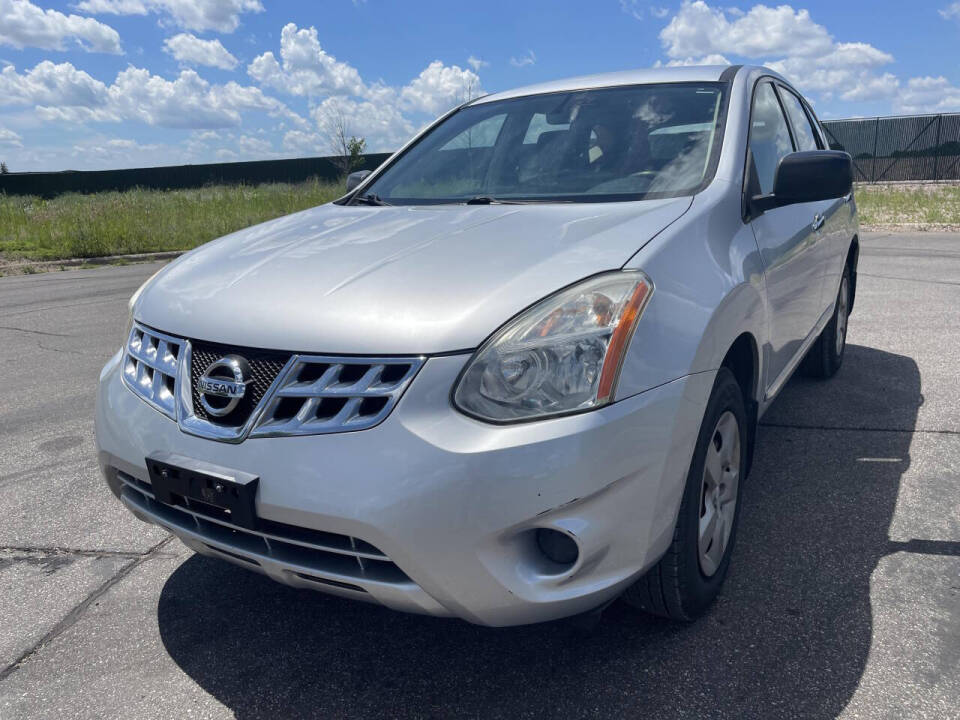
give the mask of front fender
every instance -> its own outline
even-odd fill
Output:
[[[739,190],[728,183],[717,181],[696,198],[689,212],[643,248],[627,265],[644,270],[654,283],[655,291],[638,325],[625,359],[617,391],[617,399],[622,399],[686,375],[716,370],[737,337],[744,333],[752,334],[758,348],[762,348],[767,338],[764,276],[762,262],[753,232],[739,217]]]

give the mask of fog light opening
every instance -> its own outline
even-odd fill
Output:
[[[574,539],[565,533],[549,528],[537,528],[536,534],[537,545],[542,554],[553,563],[567,568],[571,566],[577,561],[579,554],[579,549]]]

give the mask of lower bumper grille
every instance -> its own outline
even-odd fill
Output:
[[[253,531],[233,525],[217,516],[215,508],[180,497],[174,505],[157,502],[149,484],[120,471],[118,475],[123,484],[123,496],[130,504],[159,519],[174,531],[179,528],[199,536],[210,549],[252,565],[259,565],[258,556],[298,568],[296,574],[303,579],[340,588],[363,592],[363,588],[349,581],[373,582],[394,585],[412,585],[409,577],[376,547],[358,538],[304,528],[267,520],[260,520],[260,529]]]

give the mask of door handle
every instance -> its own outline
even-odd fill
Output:
[[[819,230],[823,225],[825,221],[825,216],[819,213],[815,214],[811,227],[813,231]]]

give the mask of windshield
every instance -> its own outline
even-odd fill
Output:
[[[718,83],[681,83],[632,86],[536,95],[464,107],[437,126],[399,158],[362,192],[390,204],[462,203],[471,200],[501,201],[612,201],[694,194],[711,177],[722,132],[725,84]]]

